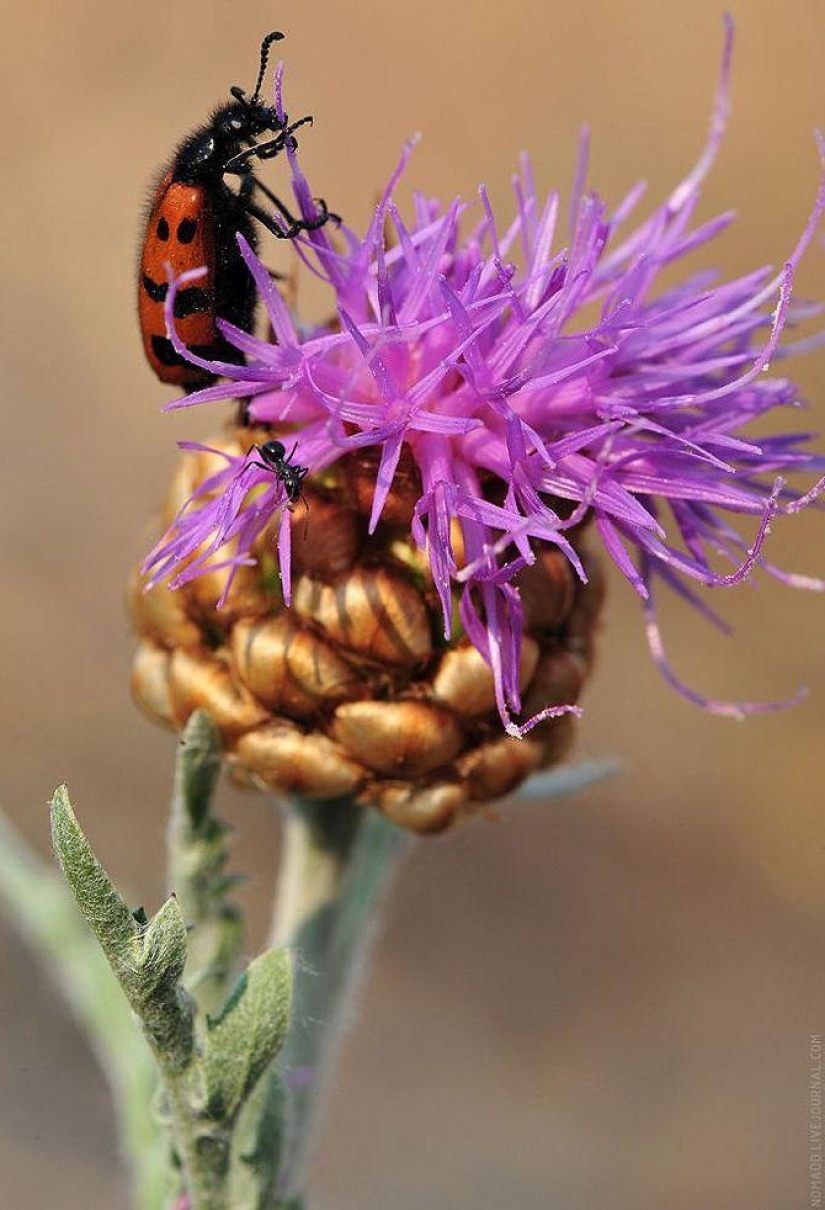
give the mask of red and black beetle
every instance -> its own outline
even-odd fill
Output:
[[[239,232],[256,248],[255,221],[281,239],[293,239],[303,231],[319,228],[331,217],[323,200],[318,201],[318,216],[311,220],[299,219],[254,175],[254,161],[271,159],[296,144],[295,131],[313,121],[310,115],[293,122],[260,99],[271,45],[284,36],[278,31],[266,35],[261,46],[259,72],[254,91],[249,98],[240,86],[230,88],[232,99],[215,110],[207,122],[181,140],[152,195],[140,260],[138,288],[139,318],[146,357],[160,380],[190,389],[212,382],[215,376],[179,357],[167,335],[164,307],[169,285],[167,265],[175,276],[205,266],[206,274],[197,284],[178,289],[174,306],[176,330],[184,344],[200,357],[238,362],[243,356],[220,336],[216,321],[220,317],[247,331],[252,328],[255,299],[254,285],[238,251],[236,237]],[[223,179],[230,174],[241,178],[236,191]],[[257,204],[256,195],[263,197],[272,209]]]

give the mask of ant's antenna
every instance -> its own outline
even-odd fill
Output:
[[[260,100],[260,92],[263,82],[268,62],[270,49],[273,43],[284,39],[284,33],[277,31],[273,31],[264,38],[261,47],[259,72],[254,91],[249,103],[253,105],[258,104]]]

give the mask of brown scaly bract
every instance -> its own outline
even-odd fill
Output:
[[[547,719],[521,740],[502,733],[490,668],[460,631],[448,647],[444,642],[439,603],[428,563],[409,538],[410,511],[418,493],[412,464],[402,465],[377,532],[366,541],[376,466],[364,455],[346,461],[308,488],[309,518],[300,509],[292,516],[295,577],[292,608],[284,608],[272,541],[279,519],[257,540],[258,565],[239,568],[224,607],[215,608],[225,583],[225,571],[208,572],[173,592],[162,584],[145,593],[140,575],[133,580],[132,614],[140,639],[132,681],[136,699],[152,716],[180,730],[196,707],[208,710],[220,729],[235,779],[246,785],[314,799],[351,798],[378,808],[399,825],[420,832],[440,831],[514,789],[535,770],[557,764],[569,751],[576,723],[572,714]],[[594,632],[602,604],[604,580],[582,528],[573,536],[591,580],[581,586],[565,556],[550,544],[540,550],[536,564],[522,572],[519,584],[524,612],[521,680],[525,718],[548,706],[577,703],[592,664]],[[187,497],[215,470],[218,456],[192,450],[182,455],[163,515],[167,524]],[[263,435],[247,428],[227,431],[214,447],[237,456]]]

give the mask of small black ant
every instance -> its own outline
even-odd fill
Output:
[[[260,460],[249,462],[245,465],[256,467],[271,472],[283,484],[287,500],[287,507],[290,512],[294,511],[296,504],[302,500],[309,514],[309,505],[303,493],[303,482],[309,472],[309,468],[298,464],[292,461],[297,449],[297,441],[287,457],[285,445],[276,440],[269,440],[260,445],[253,445],[247,452],[247,458],[253,450],[259,455]]]

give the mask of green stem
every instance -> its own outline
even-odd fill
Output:
[[[0,897],[4,899],[23,936],[40,955],[45,968],[57,984],[94,1051],[111,1089],[117,1118],[119,1144],[130,1175],[134,1210],[165,1210],[168,1205],[168,1141],[151,1108],[157,1084],[157,1072],[149,1050],[111,970],[94,938],[90,935],[74,899],[61,879],[28,847],[4,817],[0,816]]]
[[[192,1114],[191,1091],[185,1079],[165,1072],[163,1078],[173,1122],[173,1132],[186,1176],[186,1190],[191,1210],[233,1210],[227,1199],[227,1181],[230,1153],[229,1129],[204,1130],[203,1124]]]
[[[278,1063],[290,1089],[285,1159],[278,1189],[278,1207],[300,1206],[305,1192],[306,1173],[322,1094],[358,981],[365,968],[370,945],[376,933],[376,912],[397,858],[403,849],[408,836],[374,811],[361,809],[343,799],[327,803],[294,802],[288,805],[278,897],[276,901],[271,945],[289,945],[296,954],[294,1018]]]
[[[207,714],[199,711],[192,715],[182,735],[176,766],[167,841],[168,863],[168,885],[175,893],[190,932],[184,983],[199,1006],[207,1013],[217,1013],[232,988],[243,939],[242,918],[237,906],[226,899],[236,880],[226,874],[229,827],[212,813],[212,799],[221,768],[220,738],[216,728]]]

